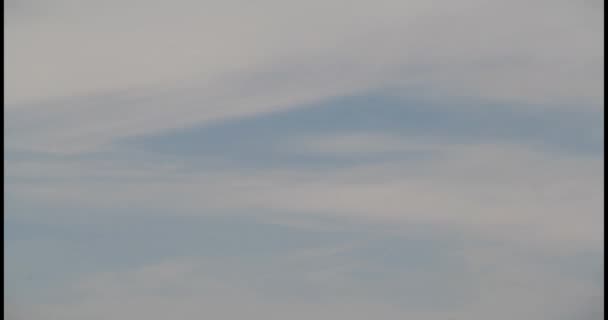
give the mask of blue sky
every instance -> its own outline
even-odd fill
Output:
[[[258,1],[121,1],[19,0],[6,4],[5,111],[5,316],[11,319],[312,319],[599,319],[603,314],[603,78],[602,5],[594,1],[462,1],[454,4],[431,1]]]

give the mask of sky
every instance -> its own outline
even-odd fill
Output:
[[[310,0],[306,1],[246,0],[11,0],[5,2],[5,117],[4,316],[10,320],[210,319],[463,320],[595,320],[603,318],[604,200],[603,2],[592,0],[463,0],[459,1],[409,0]]]

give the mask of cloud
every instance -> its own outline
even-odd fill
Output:
[[[140,319],[192,318],[208,315],[215,318],[321,319],[551,319],[598,310],[599,289],[581,264],[598,264],[581,257],[603,254],[603,121],[603,17],[591,1],[464,1],[454,2],[381,0],[377,1],[249,1],[19,0],[6,3],[5,51],[6,179],[7,218],[27,226],[58,227],[29,241],[11,239],[12,275],[22,279],[27,272],[51,265],[67,274],[82,276],[71,291],[64,292],[68,277],[57,277],[55,282],[21,280],[24,301],[9,301],[12,313],[28,319]],[[313,248],[286,248],[292,255],[250,253],[228,261],[200,253],[199,238],[172,241],[180,254],[148,244],[131,247],[154,249],[155,257],[126,257],[128,239],[127,232],[105,232],[127,221],[161,239],[172,234],[150,232],[152,218],[192,219],[213,217],[251,218],[268,223],[309,230],[316,241],[321,233],[355,232],[360,242],[327,243]],[[437,241],[452,237],[450,253],[431,251],[431,261],[418,254],[431,240],[399,256],[413,240],[398,237],[415,233]],[[42,289],[58,290],[57,300],[35,301]],[[399,238],[388,246],[370,239]],[[124,238],[92,240],[93,234]],[[66,260],[51,264],[51,252]],[[50,239],[59,232],[75,238]],[[276,236],[278,243],[290,237]]]
[[[591,20],[584,3],[563,1],[497,2],[469,1],[451,4],[422,1],[399,1],[385,0],[371,4],[361,1],[349,2],[349,10],[344,9],[345,2],[339,1],[286,4],[279,1],[264,1],[255,6],[240,2],[229,4],[217,1],[198,2],[186,0],[170,3],[131,0],[126,2],[75,1],[36,2],[48,9],[47,14],[27,23],[8,25],[8,92],[19,100],[33,96],[32,87],[48,96],[71,95],[103,89],[120,88],[164,80],[170,82],[204,73],[208,79],[227,72],[272,64],[291,63],[313,59],[324,65],[334,65],[358,71],[358,78],[380,75],[380,80],[389,82],[394,75],[410,82],[407,75],[391,73],[396,68],[405,73],[422,67],[432,71],[421,77],[440,85],[447,79],[451,90],[457,84],[471,83],[472,87],[456,89],[478,96],[482,85],[493,95],[511,97],[524,89],[523,97],[550,98],[577,98],[598,96],[601,79],[595,72],[602,55],[597,18]],[[323,75],[319,78],[332,79],[330,73],[319,70]],[[454,76],[463,77],[463,81],[454,82]],[[52,39],[45,40],[45,35],[53,35]],[[299,72],[309,67],[304,63]]]
[[[294,319],[354,319],[415,317],[419,319],[444,319],[448,315],[454,319],[510,319],[516,316],[523,319],[554,319],[583,306],[598,306],[594,299],[597,289],[592,284],[555,273],[551,269],[522,260],[508,258],[509,263],[497,264],[495,259],[504,252],[493,250],[491,255],[482,251],[465,253],[464,269],[452,270],[436,270],[432,274],[421,271],[392,272],[393,281],[405,281],[409,284],[401,288],[406,291],[397,293],[384,286],[386,300],[368,296],[371,282],[364,288],[351,284],[357,276],[340,269],[337,273],[327,272],[343,264],[336,257],[324,255],[322,264],[316,256],[305,257],[296,264],[283,257],[257,265],[248,264],[246,268],[237,261],[212,261],[201,259],[186,259],[170,260],[139,267],[90,275],[75,283],[69,294],[73,297],[67,302],[35,305],[28,311],[34,315],[29,319],[113,319],[127,317],[135,319],[163,319],[167,317],[186,319],[203,316],[208,316],[218,319],[237,319],[247,316],[254,319],[279,319],[287,317]],[[458,292],[460,300],[440,307],[437,301],[449,292]],[[308,298],[300,292],[292,292],[303,286],[313,289],[316,298]],[[406,308],[408,296],[420,300],[417,308]],[[272,292],[287,282],[288,291]],[[347,268],[370,268],[350,263]],[[493,263],[484,265],[483,258],[490,258]],[[316,281],[314,276],[323,275],[322,281]],[[452,273],[459,273],[461,277],[453,277]],[[442,282],[446,276],[452,280]]]
[[[434,152],[434,156],[422,162],[396,160],[353,165],[342,168],[325,169],[305,168],[254,170],[234,168],[206,170],[200,167],[197,172],[179,170],[179,163],[168,166],[161,163],[145,162],[140,165],[127,161],[108,165],[103,161],[61,161],[52,165],[34,162],[15,165],[7,174],[13,183],[6,198],[15,203],[24,203],[25,199],[46,206],[67,206],[73,209],[65,213],[69,216],[95,208],[117,212],[127,208],[132,212],[155,212],[167,210],[175,215],[196,215],[236,211],[258,212],[313,213],[371,222],[410,224],[436,224],[470,231],[484,236],[518,242],[542,244],[556,250],[599,249],[603,232],[602,227],[603,184],[601,159],[591,156],[556,156],[517,145],[499,144],[447,145],[430,141],[419,145]],[[27,176],[38,177],[34,182],[28,182]],[[396,143],[388,139],[388,145]]]
[[[59,152],[96,149],[116,139],[286,108],[322,99],[381,88],[399,93],[412,92],[446,101],[461,98],[554,106],[574,105],[578,108],[601,109],[603,98],[603,53],[600,37],[602,33],[597,21],[583,2],[547,1],[484,2],[472,0],[450,4],[421,1],[348,2],[334,1],[286,3],[270,0],[258,4],[190,1],[183,0],[169,4],[157,1],[91,1],[32,2],[31,7],[43,6],[49,10],[10,21],[6,32],[6,99],[8,119],[18,125],[33,122],[29,132],[9,141],[26,147]]]

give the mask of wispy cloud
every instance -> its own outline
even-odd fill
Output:
[[[35,319],[164,319],[168,318],[269,319],[579,319],[603,309],[599,282],[603,253],[603,17],[595,1],[373,1],[188,1],[15,0],[5,4],[6,223],[8,316]]]
[[[527,237],[555,241],[561,246],[578,243],[598,244],[601,236],[602,178],[598,173],[602,172],[601,159],[587,156],[559,157],[517,146],[501,145],[445,145],[428,143],[424,147],[437,153],[423,162],[393,161],[349,166],[341,169],[321,170],[304,168],[262,171],[233,168],[212,171],[182,172],[161,163],[159,167],[143,167],[138,164],[125,164],[121,167],[109,166],[99,161],[85,164],[61,162],[45,169],[24,163],[15,167],[24,166],[21,175],[33,174],[40,179],[50,175],[48,180],[14,182],[8,195],[20,202],[30,199],[38,203],[80,207],[82,212],[90,208],[102,208],[113,211],[122,208],[145,210],[168,210],[176,214],[197,215],[205,212],[231,210],[304,212],[336,214],[347,217],[407,223],[440,223],[473,229],[491,236],[507,236],[513,240]]]
[[[381,87],[398,91],[415,90],[429,96],[465,97],[504,101],[600,107],[603,100],[601,31],[597,26],[598,17],[584,3],[563,1],[499,2],[468,1],[450,4],[421,1],[398,2],[387,0],[372,5],[362,2],[350,3],[347,11],[340,1],[296,3],[269,1],[257,4],[179,1],[169,5],[162,2],[86,2],[59,1],[55,3],[33,2],[31,6],[44,5],[49,10],[7,24],[6,80],[8,117],[44,118],[40,134],[47,139],[27,142],[51,150],[92,147],[111,138],[191,125],[202,121],[278,109],[313,100]],[[103,108],[89,94],[128,91],[143,87],[143,93],[122,100],[120,96],[111,102],[101,101]],[[40,107],[30,107],[31,111],[15,111],[12,105],[41,100]],[[83,100],[71,102],[62,100],[49,104],[50,98],[82,96]]]
[[[227,319],[235,319],[247,316],[276,319],[287,317],[298,319],[320,318],[357,319],[379,318],[384,319],[406,316],[432,320],[443,319],[447,316],[457,319],[485,319],[490,316],[499,319],[521,318],[550,319],[565,315],[582,302],[592,304],[599,291],[590,290],[588,284],[570,282],[567,290],[562,286],[564,279],[559,274],[523,267],[510,256],[507,264],[498,265],[468,262],[463,266],[470,269],[466,279],[458,279],[437,269],[432,276],[421,270],[412,272],[427,282],[416,281],[415,276],[406,271],[395,275],[393,282],[405,281],[404,292],[383,292],[388,297],[383,301],[366,295],[377,281],[368,282],[366,287],[349,286],[327,272],[337,262],[332,259],[326,261],[325,266],[309,267],[305,272],[273,268],[272,264],[244,267],[229,263],[217,265],[195,260],[168,261],[155,265],[95,275],[82,280],[74,289],[80,297],[78,302],[36,306],[28,312],[43,315],[48,319],[79,319],[86,317],[105,319],[127,316],[134,318],[161,319],[168,317],[190,318],[196,315]],[[312,288],[317,297],[316,301],[305,302],[293,298]],[[290,288],[300,288],[301,292],[285,292],[275,287],[278,283],[273,278],[288,282]],[[442,307],[441,298],[453,294],[459,294],[457,301]],[[458,293],[453,292],[455,282],[469,282]],[[323,271],[326,275],[316,281],[310,277]],[[407,308],[410,299],[416,299],[418,307]],[[483,258],[483,255],[470,255],[469,258]],[[224,277],[232,272],[234,277]]]

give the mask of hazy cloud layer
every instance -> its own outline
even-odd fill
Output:
[[[243,319],[535,319],[594,319],[603,314],[603,52],[603,4],[596,1],[340,1],[263,1],[17,0],[5,2],[6,227],[5,316],[11,319]]]

